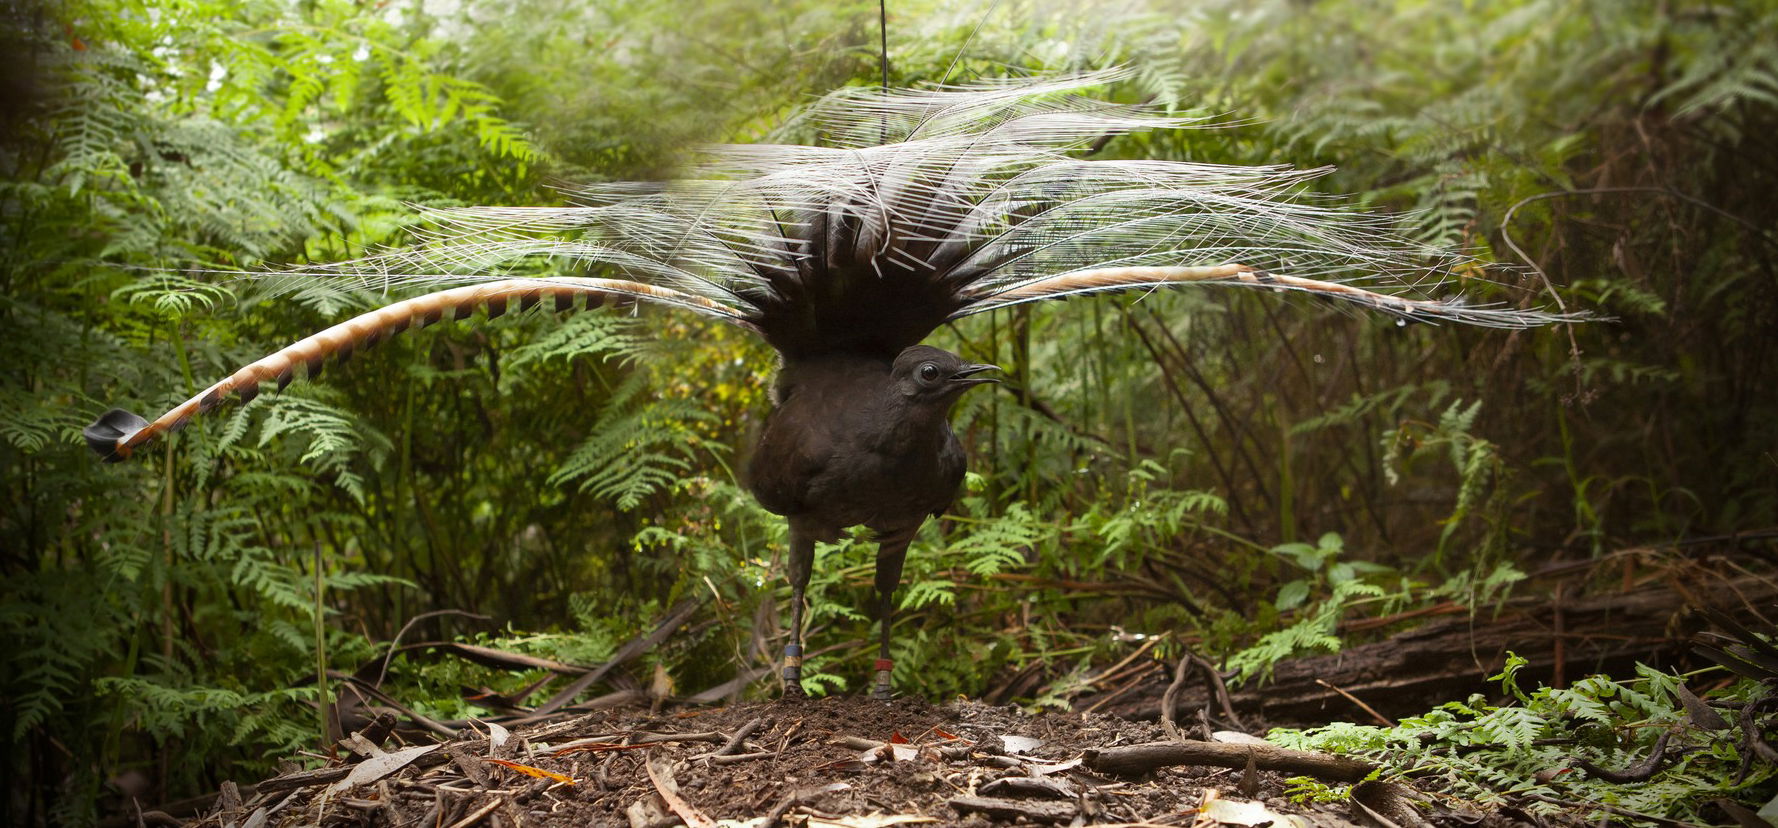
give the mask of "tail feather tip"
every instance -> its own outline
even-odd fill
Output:
[[[82,433],[89,447],[106,462],[117,462],[128,458],[129,450],[122,444],[150,424],[147,420],[129,411],[114,408],[104,413],[94,422],[85,428]]]

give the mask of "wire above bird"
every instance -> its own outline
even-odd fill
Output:
[[[471,283],[418,296],[351,319],[250,364],[152,421],[114,409],[85,431],[90,447],[114,461],[233,395],[249,400],[263,382],[289,383],[300,366],[315,377],[327,361],[403,330],[488,307],[495,315],[516,299],[522,307],[634,299],[692,311],[756,332],[783,357],[776,402],[751,468],[756,497],[791,521],[794,618],[785,679],[793,689],[799,676],[802,595],[815,542],[861,522],[881,535],[878,585],[884,631],[875,691],[889,692],[889,606],[909,539],[926,518],[949,507],[962,476],[962,451],[944,416],[984,368],[919,344],[946,322],[1024,303],[1119,291],[1210,285],[1306,293],[1413,320],[1519,329],[1586,317],[1427,298],[1467,258],[1395,235],[1388,219],[1325,202],[1305,192],[1304,184],[1328,170],[1086,158],[1083,151],[1113,135],[1191,127],[1199,122],[1084,95],[1124,77],[1116,70],[1058,78],[999,81],[924,90],[843,89],[815,103],[792,126],[817,137],[814,143],[710,147],[681,179],[593,186],[570,192],[570,207],[428,209],[417,245],[350,262],[300,269],[299,275],[353,277],[393,288]]]

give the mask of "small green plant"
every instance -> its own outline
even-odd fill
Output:
[[[1476,435],[1476,422],[1482,408],[1481,399],[1465,406],[1462,400],[1455,400],[1441,413],[1436,424],[1405,422],[1384,434],[1383,472],[1392,485],[1398,485],[1417,459],[1442,452],[1459,478],[1452,512],[1445,520],[1431,564],[1442,568],[1454,538],[1468,519],[1480,513],[1494,533],[1489,548],[1500,548],[1504,539],[1497,531],[1506,524],[1501,515],[1505,505],[1489,498],[1490,493],[1499,493],[1504,489],[1496,484],[1507,471],[1496,444]]]
[[[1230,656],[1226,665],[1236,673],[1237,681],[1269,677],[1273,667],[1284,659],[1310,652],[1339,652],[1343,641],[1335,634],[1338,621],[1350,607],[1387,598],[1388,590],[1366,578],[1393,574],[1393,569],[1370,562],[1340,560],[1345,547],[1340,535],[1327,532],[1313,546],[1302,542],[1281,544],[1269,550],[1270,554],[1301,571],[1301,575],[1280,585],[1273,606],[1280,615],[1296,612],[1295,620],[1287,627],[1262,635],[1255,644]],[[1309,598],[1318,591],[1326,596],[1311,604]]]
[[[1383,764],[1383,776],[1412,782],[1422,790],[1485,804],[1510,804],[1537,815],[1577,814],[1585,819],[1647,825],[1701,821],[1700,808],[1719,796],[1742,802],[1765,802],[1778,790],[1778,767],[1758,760],[1746,767],[1737,746],[1745,743],[1734,724],[1727,730],[1710,730],[1689,718],[1679,690],[1688,677],[1638,665],[1635,678],[1588,677],[1567,688],[1523,689],[1518,678],[1526,660],[1510,653],[1505,666],[1494,678],[1506,700],[1496,705],[1480,695],[1449,703],[1388,728],[1342,723],[1306,730],[1277,729],[1267,737],[1273,742],[1290,748],[1362,755]],[[1617,772],[1640,764],[1656,749],[1663,743],[1665,762],[1644,782],[1610,782],[1590,772],[1586,766]],[[1745,703],[1756,692],[1757,682],[1743,681],[1716,694],[1718,704]],[[1293,795],[1320,800],[1342,794],[1342,789],[1304,780],[1293,787]]]

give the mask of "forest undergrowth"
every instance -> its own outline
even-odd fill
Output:
[[[559,204],[557,184],[665,176],[695,142],[795,139],[792,114],[819,93],[877,81],[876,5],[821,3],[472,3],[442,16],[408,4],[27,2],[3,3],[10,57],[0,150],[0,613],[7,822],[88,825],[122,807],[207,793],[327,744],[318,702],[340,698],[338,677],[405,645],[476,646],[572,665],[597,665],[686,605],[687,622],[596,690],[765,698],[786,610],[783,526],[746,497],[738,475],[774,369],[767,349],[719,326],[659,312],[519,316],[419,331],[180,433],[138,464],[100,466],[81,443],[80,428],[111,405],[158,412],[267,351],[388,299],[378,287],[240,277],[408,242],[417,206]],[[1488,622],[1512,599],[1598,595],[1699,559],[1765,579],[1778,515],[1778,283],[1773,185],[1778,182],[1778,9],[1773,4],[1527,0],[1470,7],[1372,0],[1176,3],[1154,0],[1105,11],[1069,4],[889,4],[889,71],[896,86],[1128,65],[1104,97],[1217,120],[1217,128],[1118,137],[1099,156],[1339,168],[1314,186],[1394,216],[1415,240],[1467,249],[1479,260],[1460,286],[1474,300],[1589,310],[1611,321],[1512,333],[1408,326],[1265,295],[1207,290],[1000,312],[943,330],[933,343],[1005,368],[1006,383],[964,399],[954,420],[973,457],[964,497],[917,539],[898,599],[894,679],[901,692],[931,700],[994,695],[1032,711],[1064,711],[1136,665],[1165,676],[1188,647],[1241,687],[1264,688],[1277,665],[1383,640],[1436,612]],[[1678,647],[1620,674],[1535,687],[1497,652],[1473,671],[1480,699],[1437,699],[1388,727],[1342,725],[1273,735],[1282,744],[1359,752],[1445,774],[1453,794],[1588,801],[1669,819],[1725,821],[1718,795],[1758,808],[1772,793],[1770,756],[1743,767],[1767,714],[1759,675],[1738,679]],[[859,536],[818,550],[803,687],[815,694],[859,694],[869,669],[871,545]],[[389,693],[441,722],[493,715],[492,701],[549,678],[413,648],[388,657]],[[1622,769],[1662,740],[1681,755],[1632,795],[1537,776],[1565,756]],[[1701,600],[1765,631],[1770,605],[1717,593]],[[1752,714],[1711,732],[1679,688]],[[1690,608],[1672,613],[1674,640],[1706,626]]]

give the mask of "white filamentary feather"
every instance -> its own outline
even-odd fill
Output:
[[[494,280],[554,269],[565,275],[612,275],[702,296],[754,319],[793,282],[867,272],[880,279],[940,282],[955,292],[951,319],[1026,301],[1167,284],[1212,283],[1316,293],[1415,319],[1518,329],[1581,317],[1428,298],[1465,258],[1395,236],[1386,218],[1331,205],[1304,192],[1303,184],[1328,170],[1237,166],[1154,160],[1091,160],[1077,151],[1115,134],[1190,127],[1198,122],[1088,98],[1082,92],[1124,77],[1116,70],[1060,78],[989,82],[924,91],[847,88],[814,103],[794,123],[825,143],[715,146],[680,180],[643,184],[603,184],[569,192],[576,206],[552,208],[476,207],[427,211],[417,246],[307,271],[372,276],[383,284],[410,284]],[[1231,264],[1242,267],[1216,276],[1205,270]]]

